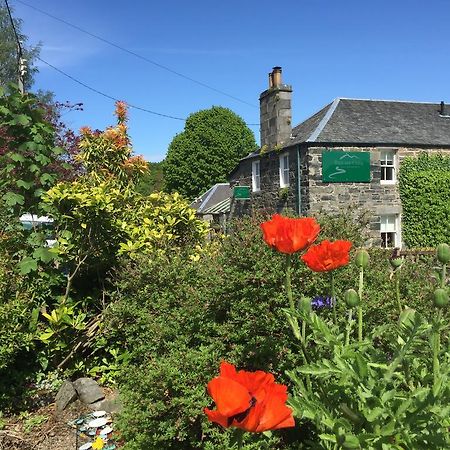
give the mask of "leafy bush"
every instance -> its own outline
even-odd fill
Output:
[[[385,333],[379,328],[374,329],[365,341],[345,343],[344,333],[340,332],[338,327],[327,324],[314,313],[309,315],[300,313],[299,317],[306,322],[310,333],[308,337],[308,362],[289,373],[296,387],[291,403],[297,417],[313,421],[319,431],[320,448],[389,449],[448,448],[450,441],[448,430],[450,425],[449,416],[450,388],[447,378],[450,358],[441,352],[442,370],[434,374],[432,346],[438,322],[430,323],[413,310],[405,310],[400,317],[399,325],[393,333]],[[388,352],[376,342],[387,338],[383,343],[389,348]],[[320,348],[319,356],[314,349]]]
[[[16,87],[11,86],[7,92],[0,87],[0,166],[1,182],[0,186],[4,208],[10,208],[18,218],[23,213],[40,214],[39,202],[42,192],[54,185],[58,177],[58,169],[67,165],[59,158],[65,151],[61,148],[55,146],[55,130],[51,124],[45,120],[45,111],[41,109],[37,98],[31,94],[22,95]]]
[[[192,199],[204,192],[216,183],[227,181],[228,175],[238,162],[242,158],[257,148],[253,133],[241,118],[229,109],[221,107],[213,107],[210,109],[202,110],[190,115],[186,121],[184,131],[176,135],[170,145],[163,165],[164,179],[165,186],[168,192],[178,192],[187,198]]]
[[[399,181],[400,195],[403,209],[402,222],[402,238],[409,247],[436,247],[440,242],[450,242],[450,233],[448,225],[450,218],[450,157],[442,154],[432,154],[422,153],[416,158],[405,158],[401,165]]]
[[[129,449],[175,448],[195,448],[224,449],[231,435],[220,431],[206,421],[201,409],[211,402],[205,392],[206,383],[216,374],[219,360],[227,360],[244,369],[270,371],[283,383],[291,382],[285,373],[303,362],[282,310],[287,305],[282,286],[284,279],[284,259],[264,244],[259,226],[263,218],[244,218],[233,223],[232,233],[221,242],[214,242],[197,263],[182,254],[176,256],[160,255],[151,259],[141,257],[118,272],[117,291],[108,310],[102,339],[109,345],[130,353],[130,361],[123,371],[119,384],[125,400],[125,410],[121,419],[121,427]],[[387,251],[371,249],[371,267],[366,271],[365,318],[365,332],[396,317],[392,310],[396,303],[394,281],[389,279],[391,271]],[[431,283],[426,271],[430,261],[405,261],[401,269],[401,294],[410,304],[427,315],[433,314],[425,287]],[[324,274],[313,274],[297,258],[293,258],[294,274],[292,282],[296,298],[328,294],[329,278]],[[346,238],[362,244],[364,237],[360,235],[359,226],[340,218],[322,217],[321,221],[324,232],[323,238]],[[314,431],[303,425],[301,430],[285,430],[268,439],[269,448],[297,448]],[[337,271],[336,278],[339,312],[344,315],[343,295],[346,289],[354,287],[358,277],[358,269],[351,265]],[[250,437],[245,448],[263,448],[261,442],[252,444]]]

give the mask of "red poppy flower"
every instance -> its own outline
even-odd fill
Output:
[[[270,246],[275,248],[280,252],[290,254],[303,250],[313,243],[317,237],[320,231],[320,226],[314,218],[290,218],[275,214],[272,219],[261,224],[264,240]]]
[[[324,272],[331,271],[337,268],[347,265],[349,261],[349,251],[352,245],[352,243],[348,241],[340,240],[332,242],[325,240],[319,244],[311,246],[305,254],[301,258],[307,265],[310,269],[316,272]]]
[[[273,375],[263,371],[249,372],[243,370],[237,371],[233,365],[222,361],[220,368],[220,375],[211,380],[208,384],[208,392],[214,400],[217,408],[216,410],[204,409],[205,413],[210,421],[217,423],[227,428],[233,426],[251,432],[261,432],[294,426],[295,424],[291,409],[286,405],[287,397],[287,386],[275,383]]]

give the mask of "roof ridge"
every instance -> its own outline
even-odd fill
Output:
[[[316,128],[311,134],[307,140],[306,138],[306,142],[314,142],[322,131],[330,119],[337,107],[341,98],[337,98],[335,99],[334,99],[328,110],[324,116],[321,120]]]
[[[421,104],[438,105],[441,103],[439,102],[429,102],[423,101],[403,100],[381,99],[356,98],[343,97],[339,97],[339,100],[362,101],[373,101],[395,103],[406,103]]]

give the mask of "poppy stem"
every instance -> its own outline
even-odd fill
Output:
[[[431,343],[432,341],[433,361],[433,366],[434,386],[437,386],[439,380],[440,374],[440,363],[439,359],[440,349],[440,331],[442,312],[439,308],[438,314],[433,327],[432,336]]]
[[[363,338],[362,331],[363,323],[362,302],[363,293],[364,279],[364,268],[362,267],[360,268],[359,281],[359,287],[358,292],[359,296],[358,315],[358,342],[362,342]]]
[[[243,437],[244,431],[240,429],[238,430],[237,431],[237,450],[241,450],[243,446]]]
[[[395,272],[395,286],[396,298],[399,310],[399,314],[401,314],[403,309],[402,306],[400,296],[400,286],[399,267]]]
[[[331,296],[333,312],[333,320],[336,325],[337,323],[336,304],[336,295],[335,291],[334,274],[334,270],[330,271],[330,276],[331,292]]]
[[[291,264],[291,255],[287,253],[286,258],[286,270],[285,285],[286,293],[288,298],[290,310],[292,312],[292,316],[289,321],[293,331],[294,335],[298,340],[302,341],[302,336],[299,329],[298,320],[295,316],[295,310],[296,312],[293,296],[291,280],[291,273],[292,269]]]
[[[349,345],[350,339],[351,330],[352,326],[352,322],[353,308],[350,308],[349,313],[348,321],[347,325],[345,341],[345,345]]]

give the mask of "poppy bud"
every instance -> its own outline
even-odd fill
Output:
[[[442,308],[446,306],[449,302],[449,295],[446,289],[442,288],[437,288],[434,292],[433,297],[434,305],[438,308]]]
[[[357,267],[364,268],[364,269],[368,267],[369,261],[369,255],[367,251],[363,249],[361,249],[356,252],[355,261]]]
[[[391,266],[394,270],[398,268],[403,264],[404,260],[402,257],[398,257],[396,258],[392,258],[389,260],[391,265]]]
[[[310,313],[312,308],[311,307],[311,299],[306,297],[302,297],[300,300],[299,304],[299,308],[302,312],[306,313]]]
[[[442,243],[437,246],[437,259],[443,264],[447,264],[450,260],[450,247],[447,243]]]
[[[360,299],[358,293],[353,289],[348,289],[344,295],[345,304],[351,308],[359,305],[360,301]]]

